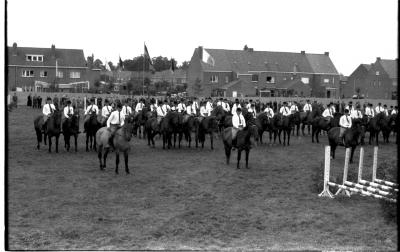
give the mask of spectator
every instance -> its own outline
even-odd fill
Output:
[[[18,98],[16,94],[15,92],[12,98],[12,106],[16,108],[17,108]]]
[[[38,99],[38,108],[41,109],[42,107],[42,97],[39,95],[37,99]]]
[[[33,108],[37,108],[38,106],[38,104],[36,103],[38,103],[36,94],[34,94],[33,99]]]
[[[28,107],[32,107],[32,98],[31,94],[29,94],[27,100],[27,105]]]

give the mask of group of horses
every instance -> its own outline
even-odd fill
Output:
[[[335,155],[335,150],[338,145],[352,148],[350,162],[352,162],[353,154],[357,145],[364,144],[365,131],[370,133],[369,143],[375,140],[377,146],[379,133],[383,133],[384,142],[388,142],[389,136],[392,131],[397,132],[398,119],[397,115],[385,116],[382,112],[370,119],[365,116],[361,119],[353,119],[352,128],[345,132],[343,142],[339,137],[340,130],[339,125],[340,113],[335,113],[333,118],[329,121],[322,117],[323,106],[314,108],[312,112],[296,112],[288,116],[276,114],[271,118],[265,113],[259,113],[256,118],[244,108],[243,113],[247,126],[237,134],[236,147],[232,143],[232,115],[224,110],[221,106],[217,106],[208,117],[201,118],[193,116],[188,117],[176,111],[169,111],[159,124],[155,111],[151,112],[146,106],[139,113],[135,113],[125,118],[125,124],[116,132],[113,143],[116,154],[116,173],[118,173],[119,153],[123,153],[125,160],[125,171],[129,174],[128,163],[129,142],[132,135],[147,139],[148,146],[155,147],[154,139],[157,134],[162,138],[163,149],[175,147],[178,139],[178,148],[181,148],[183,137],[190,149],[194,137],[195,146],[204,148],[205,138],[209,134],[211,147],[213,149],[214,136],[221,136],[224,146],[227,164],[228,164],[233,146],[237,149],[237,168],[240,168],[241,151],[246,151],[246,168],[248,168],[249,151],[255,142],[263,143],[263,132],[269,132],[270,143],[278,138],[281,144],[281,133],[283,132],[283,145],[290,144],[290,135],[296,133],[299,137],[299,129],[305,135],[305,127],[307,126],[309,135],[311,127],[312,142],[319,141],[318,135],[323,131],[327,132],[333,159]],[[64,119],[62,124],[61,111],[56,110],[49,117],[46,124],[43,123],[43,116],[38,116],[34,122],[37,139],[37,149],[39,149],[43,134],[45,145],[47,137],[49,142],[49,152],[51,152],[52,142],[51,138],[55,136],[55,149],[58,153],[58,143],[61,130],[64,136],[65,150],[70,151],[70,139],[74,136],[75,150],[77,152],[77,140],[79,132],[79,115],[77,111],[68,119]],[[97,150],[101,170],[105,169],[107,156],[110,150],[109,138],[110,132],[105,126],[105,122],[100,123],[96,114],[92,113],[84,124],[86,135],[86,151]]]

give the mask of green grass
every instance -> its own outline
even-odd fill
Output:
[[[335,199],[319,198],[317,184],[322,180],[324,147],[328,139],[321,137],[321,144],[312,144],[309,136],[299,138],[293,137],[290,147],[262,145],[252,150],[250,154],[250,169],[236,169],[236,153],[231,158],[231,165],[226,166],[221,138],[216,141],[215,151],[211,151],[208,138],[204,149],[189,148],[162,150],[160,140],[157,140],[155,149],[148,148],[145,140],[133,138],[129,164],[132,174],[126,176],[122,168],[119,175],[114,175],[115,155],[110,153],[106,171],[100,171],[97,156],[94,152],[84,152],[84,134],[79,137],[78,153],[67,153],[63,147],[64,141],[60,140],[60,153],[48,153],[46,148],[37,151],[32,119],[41,112],[21,107],[9,114],[9,165],[8,169],[9,201],[9,237],[10,250],[75,250],[162,249],[216,249],[220,250],[239,249],[251,250],[256,249],[290,250],[321,249],[352,250],[397,250],[397,228],[395,224],[385,222],[378,200],[367,197],[356,196]],[[378,163],[396,158],[397,146],[393,143],[380,145]],[[332,163],[332,176],[340,177],[343,171],[344,149],[340,147],[337,151],[337,158]],[[371,178],[372,147],[366,145],[364,178]],[[354,158],[356,163],[349,166],[351,171],[357,171],[358,148]]]

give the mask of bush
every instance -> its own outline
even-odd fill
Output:
[[[397,183],[397,165],[396,161],[393,161],[389,163],[388,162],[384,162],[380,164],[377,170],[377,178]],[[397,223],[397,204],[384,200],[380,200],[380,205],[383,212],[383,216],[384,218],[388,223],[391,222],[395,224]],[[397,194],[393,194],[391,197],[397,198]]]

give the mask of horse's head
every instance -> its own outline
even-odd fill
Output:
[[[225,116],[225,112],[223,108],[221,107],[223,106],[218,105],[220,106],[216,106],[214,110],[212,111],[211,115],[215,116],[219,122],[220,121],[221,121],[224,116]]]
[[[216,117],[214,116],[209,116],[208,119],[208,126],[209,130],[214,132],[218,132],[218,121]]]
[[[262,127],[266,127],[268,125],[269,119],[266,113],[260,113],[257,117],[257,119],[261,125]]]

